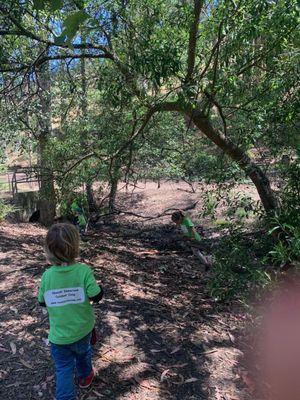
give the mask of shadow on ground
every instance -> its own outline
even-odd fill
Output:
[[[228,393],[235,390],[239,394],[236,384],[238,379],[231,364],[239,355],[232,343],[232,337],[239,328],[235,318],[225,309],[217,311],[213,302],[206,293],[205,284],[206,277],[202,274],[197,263],[189,254],[180,252],[174,242],[176,235],[173,228],[167,225],[143,226],[116,222],[108,226],[101,226],[83,239],[82,248],[82,260],[93,266],[96,276],[105,289],[105,300],[95,309],[100,340],[95,349],[94,362],[98,373],[96,381],[91,390],[79,392],[80,399],[175,400],[216,399],[216,386]],[[3,251],[0,261],[1,289],[0,387],[1,398],[24,400],[33,399],[53,400],[54,382],[54,371],[46,341],[48,324],[47,317],[36,303],[37,286],[41,275],[46,266],[43,257],[42,239],[45,232],[42,228],[30,224],[10,225],[1,226],[0,246]],[[211,244],[208,238],[203,246],[208,250]],[[240,395],[239,400],[248,398]]]

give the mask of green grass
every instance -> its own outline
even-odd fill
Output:
[[[9,184],[5,182],[0,182],[0,192],[5,192],[9,191]]]
[[[223,229],[228,228],[232,225],[231,221],[230,221],[223,219],[218,219],[214,221],[213,220],[213,225],[217,228]]]

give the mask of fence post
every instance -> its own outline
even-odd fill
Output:
[[[16,193],[17,195],[17,184],[16,175],[16,171],[13,172],[12,181],[12,194],[14,198]]]

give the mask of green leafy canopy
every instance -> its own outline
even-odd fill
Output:
[[[62,8],[63,6],[63,0],[33,0],[34,8],[37,10],[43,10],[48,9],[51,11],[56,11]]]

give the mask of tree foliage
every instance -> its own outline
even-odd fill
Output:
[[[298,105],[299,101],[297,75],[298,11],[296,1],[200,1],[113,0],[102,2],[97,0],[81,1],[56,0],[52,1],[23,1],[0,5],[1,50],[0,54],[1,90],[4,95],[1,105],[1,136],[9,143],[17,143],[26,148],[26,141],[36,142],[38,125],[41,112],[38,96],[41,89],[38,74],[39,69],[44,63],[49,63],[51,78],[51,136],[47,142],[47,152],[54,175],[62,190],[67,181],[79,186],[88,180],[108,180],[113,177],[184,177],[188,179],[215,179],[248,176],[256,186],[266,210],[274,209],[277,203],[266,174],[269,161],[263,162],[267,155],[279,160],[284,153],[294,154],[299,143],[296,138]],[[87,113],[82,112],[82,78],[79,65],[82,59],[86,60],[87,89],[86,93]],[[237,164],[244,172],[237,172]],[[112,173],[112,166],[119,171]]]

